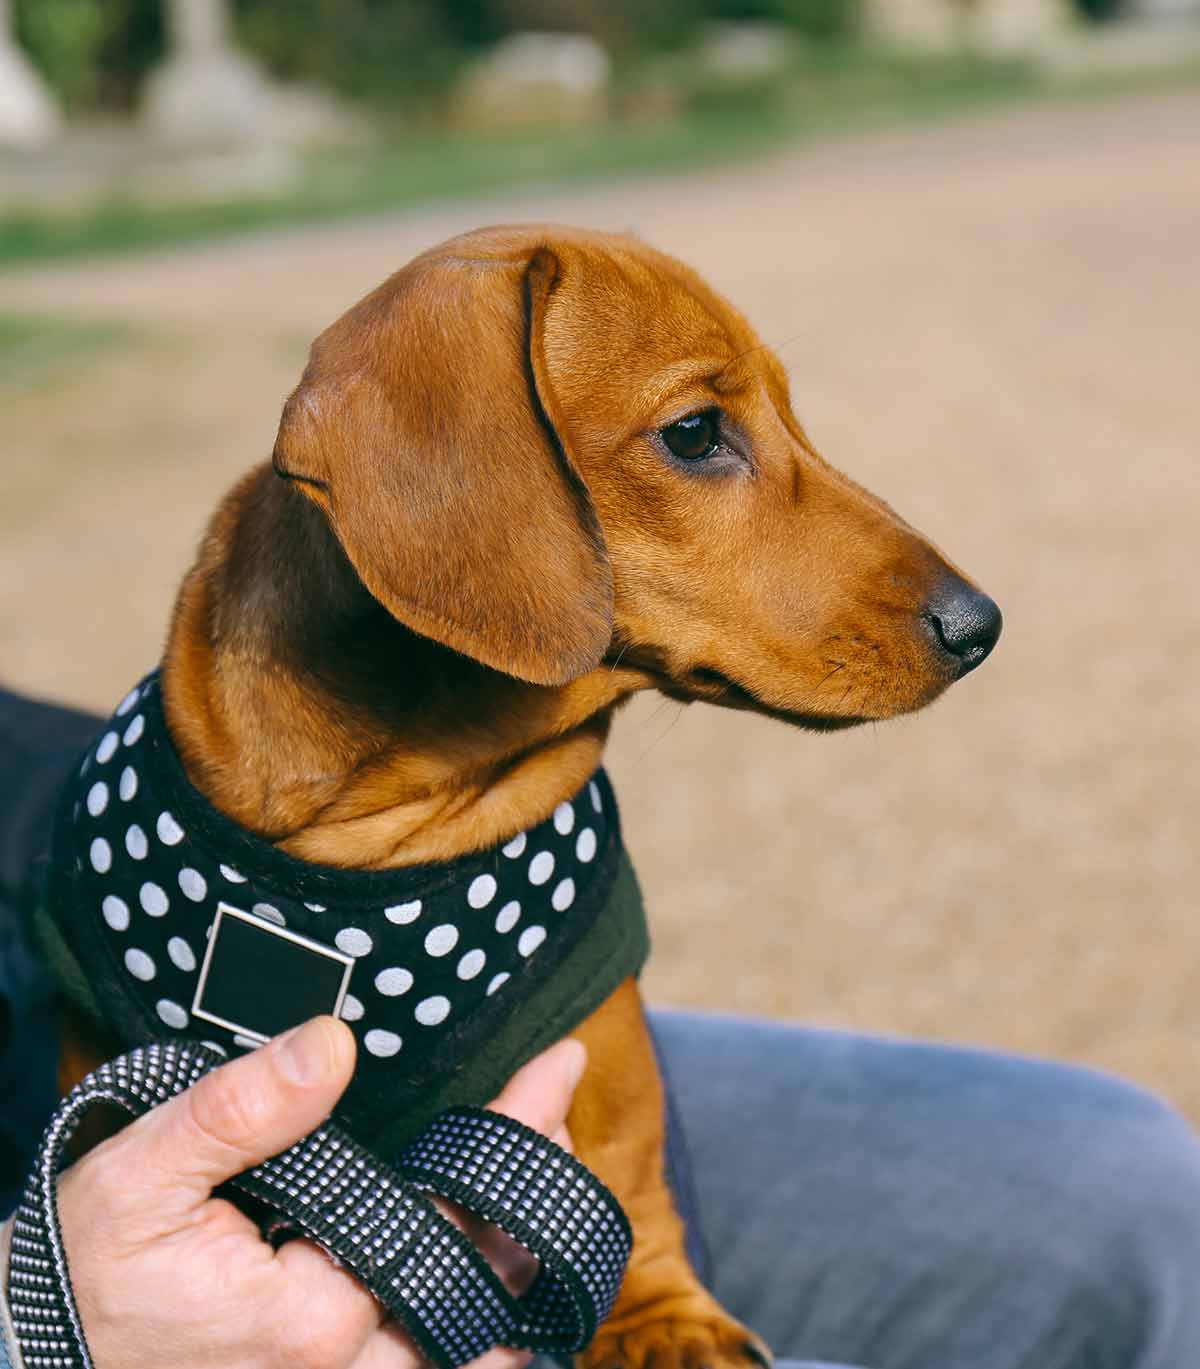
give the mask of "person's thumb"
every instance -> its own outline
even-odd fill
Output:
[[[165,1228],[207,1199],[215,1186],[280,1152],[309,1133],[327,1117],[351,1078],[355,1057],[354,1037],[345,1025],[330,1017],[318,1017],[202,1077],[195,1085],[137,1120],[104,1147],[103,1161],[125,1175],[124,1192],[138,1211],[156,1213]]]
[[[587,1050],[580,1041],[568,1037],[537,1056],[514,1074],[498,1098],[489,1105],[490,1109],[520,1121],[546,1136],[560,1140],[575,1091],[587,1065]]]

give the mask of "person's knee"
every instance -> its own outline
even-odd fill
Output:
[[[1158,1098],[1120,1080],[1088,1072],[1075,1072],[1072,1105],[1048,1120],[1040,1177],[1055,1188],[1043,1215],[1043,1255],[1065,1273],[1074,1270],[1074,1297],[1109,1323],[1105,1337],[1109,1345],[1128,1345],[1131,1366],[1173,1366],[1185,1346],[1200,1347],[1200,1307],[1195,1296],[1200,1259],[1200,1139],[1184,1118]]]

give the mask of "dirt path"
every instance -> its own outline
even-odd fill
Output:
[[[1126,1072],[1171,1094],[1200,1119],[1200,841],[1200,607],[1193,580],[1200,533],[1200,92],[1049,108],[828,143],[734,170],[302,231],[110,264],[88,264],[0,277],[0,306],[136,322],[135,340],[0,395],[0,440],[7,496],[0,510],[0,673],[17,683],[97,706],[112,702],[156,655],[175,582],[217,493],[269,448],[279,408],[313,332],[417,249],[475,222],[546,217],[635,230],[700,267],[752,317],[790,365],[797,408],[824,451],[929,532],[1001,601],[1008,627],[995,659],[926,715],[859,734],[814,739],[739,715],[645,701],[622,718],[611,761],[658,937],[648,985],[654,999],[985,1043],[1083,1060]]]

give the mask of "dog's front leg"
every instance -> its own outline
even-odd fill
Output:
[[[665,1121],[663,1088],[636,981],[629,979],[572,1034],[587,1045],[590,1061],[575,1095],[568,1122],[576,1153],[611,1189],[625,1209],[634,1230],[633,1250],[626,1276],[612,1314],[576,1362],[583,1369],[640,1369],[653,1361],[654,1369],[727,1369],[769,1363],[770,1356],[757,1337],[729,1315],[700,1284],[685,1254],[683,1225],[674,1207],[665,1176]]]

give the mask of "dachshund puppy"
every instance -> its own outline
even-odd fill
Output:
[[[639,689],[760,712],[809,730],[828,731],[917,710],[985,658],[1001,630],[997,607],[885,504],[826,464],[791,411],[784,368],[743,317],[684,265],[632,238],[555,227],[498,227],[467,234],[416,258],[320,335],[300,384],[286,403],[272,460],[251,471],[221,504],[178,598],[160,679],[166,724],[189,781],[224,816],[296,860],[376,872],[446,863],[501,844],[554,813],[597,769],[615,707]],[[575,1029],[590,1057],[568,1124],[580,1157],[612,1188],[629,1214],[637,1240],[619,1302],[582,1360],[584,1366],[723,1368],[768,1356],[753,1334],[726,1314],[693,1276],[663,1174],[663,1095],[635,981],[630,977]],[[61,1080],[66,1087],[121,1045],[74,1018],[67,1023]]]

